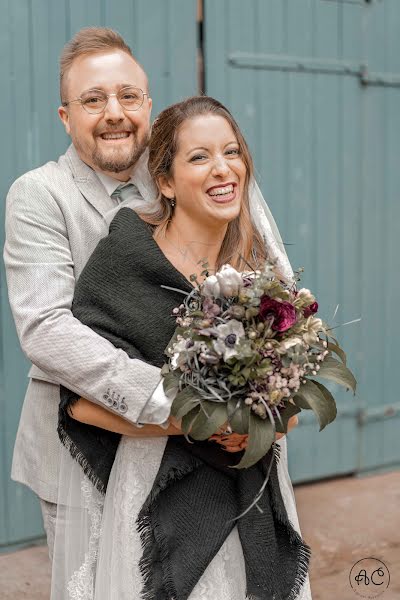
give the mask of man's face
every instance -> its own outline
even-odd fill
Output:
[[[135,111],[128,111],[121,106],[116,96],[111,96],[108,100],[105,110],[98,114],[89,114],[78,101],[59,108],[59,115],[81,159],[91,167],[124,181],[129,178],[132,168],[147,146],[150,129],[151,100],[146,94],[142,107]],[[84,93],[94,90],[100,90],[107,94],[116,93],[128,86],[135,86],[148,93],[147,78],[141,67],[125,52],[118,50],[108,52],[85,55],[76,58],[66,76],[63,101],[69,101],[81,97]]]

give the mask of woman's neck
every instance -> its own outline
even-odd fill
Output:
[[[207,270],[212,274],[215,270],[217,260],[227,229],[227,224],[219,224],[212,226],[200,222],[196,222],[192,219],[187,219],[183,216],[174,215],[174,216],[169,224],[164,236],[158,237],[157,242],[170,261],[189,278],[193,274],[197,274],[199,280],[202,279],[201,273],[204,269],[203,264],[207,262]]]

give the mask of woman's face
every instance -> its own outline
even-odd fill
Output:
[[[229,223],[239,215],[243,195],[246,176],[246,166],[241,156],[238,142],[229,122],[221,116],[209,114],[196,117],[183,123],[178,134],[177,153],[172,164],[172,174],[161,186],[161,190],[166,197],[176,199],[175,216],[185,216],[211,227]]]

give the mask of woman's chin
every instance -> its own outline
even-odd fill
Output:
[[[230,222],[237,218],[240,212],[240,204],[235,202],[233,203],[228,203],[211,206],[207,212],[212,218],[216,222],[220,221],[222,225]]]

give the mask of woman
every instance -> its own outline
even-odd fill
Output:
[[[182,438],[179,423],[171,418],[164,428],[148,425],[138,428],[120,417],[66,391],[62,391],[60,437],[87,476],[65,454],[59,505],[69,506],[58,515],[53,576],[54,585],[69,588],[66,597],[105,600],[143,597],[148,599],[233,600],[279,598],[310,598],[307,576],[309,550],[291,524],[298,526],[293,496],[286,468],[285,444],[281,455],[270,452],[272,470],[268,487],[259,503],[261,512],[254,508],[236,524],[235,517],[257,492],[265,474],[264,463],[243,471],[232,470],[238,452],[246,445],[246,436],[214,436],[209,442],[189,444]],[[165,360],[163,352],[176,326],[170,312],[181,302],[181,292],[190,293],[194,273],[201,282],[204,260],[210,273],[228,262],[238,269],[258,268],[269,253],[277,255],[277,249],[265,244],[250,215],[249,190],[253,175],[252,160],[240,130],[229,112],[218,102],[208,97],[194,97],[164,110],[154,124],[150,141],[149,170],[159,190],[159,203],[156,212],[138,215],[127,207],[120,210],[111,223],[109,236],[102,240],[89,261],[76,287],[73,314],[133,356],[161,367]],[[63,591],[53,589],[54,598],[64,598]]]

